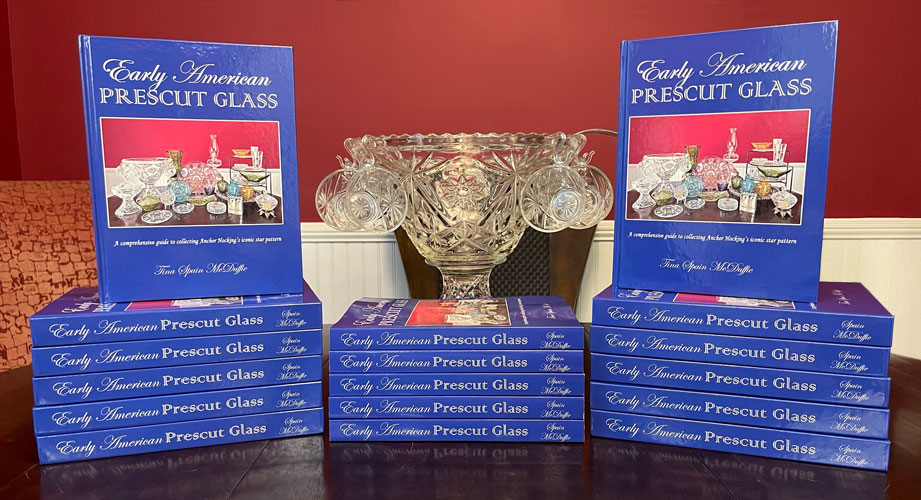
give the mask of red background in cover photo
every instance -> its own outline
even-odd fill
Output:
[[[646,154],[655,154],[683,152],[686,145],[700,145],[699,159],[714,156],[722,157],[726,153],[731,127],[737,128],[737,135],[739,162],[744,163],[752,142],[770,142],[775,138],[781,138],[787,146],[786,162],[803,163],[805,159],[810,110],[783,111],[635,117],[630,120],[629,153],[629,164],[638,164]]]
[[[455,324],[447,320],[449,315],[489,315],[494,321],[485,324],[493,325],[500,324],[506,326],[511,325],[507,303],[504,299],[485,299],[483,300],[467,300],[463,301],[453,300],[427,300],[419,301],[411,313],[406,323],[407,326],[450,326]]]
[[[104,162],[107,168],[117,167],[123,158],[140,157],[167,157],[166,150],[173,149],[183,150],[182,163],[197,161],[205,162],[210,156],[210,134],[216,134],[222,168],[231,168],[232,149],[246,149],[256,145],[263,153],[263,167],[269,169],[279,168],[279,131],[277,122],[251,121],[144,119],[101,118]],[[250,160],[240,160],[240,163],[251,164]]]

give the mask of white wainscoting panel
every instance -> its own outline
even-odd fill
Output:
[[[921,219],[873,218],[869,219],[829,219],[825,221],[821,279],[828,281],[860,281],[896,316],[893,352],[921,359]],[[365,296],[382,297],[408,297],[408,287],[396,242],[392,234],[378,235],[362,232],[344,233],[333,230],[322,223],[302,223],[303,274],[323,302],[324,322],[331,323],[337,320],[352,301]],[[590,321],[591,298],[610,284],[613,252],[613,222],[605,221],[597,229],[589,255],[576,313],[582,321]]]
[[[322,302],[324,323],[335,323],[352,302],[362,297],[409,297],[408,285],[394,234],[373,234],[362,231],[345,233],[334,230],[323,223],[302,223],[302,255],[304,276]]]

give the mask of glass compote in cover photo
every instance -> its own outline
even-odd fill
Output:
[[[691,169],[691,160],[688,152],[682,153],[650,154],[644,155],[637,167],[641,177],[631,182],[631,187],[639,193],[639,197],[632,206],[635,211],[651,207],[657,204],[662,205],[673,197],[675,189],[683,176]]]
[[[344,141],[351,159],[340,159],[341,168],[325,178],[319,186],[315,200],[320,217],[332,227],[344,231],[362,229],[377,233],[386,233],[402,226],[426,262],[438,268],[443,276],[443,297],[448,298],[489,297],[489,275],[494,266],[503,262],[516,246],[527,225],[544,232],[553,232],[568,228],[587,228],[595,225],[608,214],[613,203],[613,190],[606,176],[589,162],[592,156],[577,157],[587,141],[582,134],[558,134],[468,134],[365,136]]]
[[[139,194],[143,189],[143,194],[135,200],[137,205],[146,212],[154,209],[160,202],[159,190],[155,186],[157,181],[172,168],[172,162],[166,157],[149,157],[147,158],[125,158],[121,162],[117,170],[124,180],[124,184],[141,183],[142,187],[135,192]],[[133,213],[135,204],[124,203],[120,209],[125,208],[124,215],[115,214],[120,217]],[[116,195],[125,199],[121,194],[126,194],[130,189],[126,186],[120,186]]]

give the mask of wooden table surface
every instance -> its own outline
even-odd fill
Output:
[[[891,362],[891,458],[889,474],[707,451],[598,438],[579,444],[465,443],[330,443],[321,436],[250,442],[39,467],[32,432],[30,366],[0,373],[0,499],[224,499],[390,499],[438,498],[511,499],[635,498],[680,500],[697,498],[720,499],[921,499],[921,361],[893,355]]]

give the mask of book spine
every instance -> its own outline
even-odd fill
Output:
[[[870,376],[885,376],[888,372],[890,348],[731,336],[725,335],[675,332],[592,325],[590,337],[591,351],[612,354],[742,365]]]
[[[40,347],[32,349],[33,373],[36,377],[185,365],[322,354],[322,330],[304,330],[273,333],[262,333],[125,342],[49,347]]]
[[[583,396],[585,391],[583,374],[390,374],[334,374],[329,374],[329,386],[330,396],[408,396],[421,395],[472,396],[480,395],[489,396],[499,395],[518,396]]]
[[[354,419],[419,418],[476,419],[507,419],[580,420],[584,418],[584,397],[513,397],[501,396],[497,397],[481,396],[468,397],[460,396],[428,396],[372,397],[329,397],[329,418]]]
[[[856,315],[787,309],[771,309],[751,307],[710,307],[676,303],[643,302],[597,298],[593,299],[592,323],[608,326],[666,330],[679,330],[693,332],[848,344],[890,347],[892,343],[893,317]]]
[[[331,351],[329,358],[329,372],[334,373],[404,373],[408,372],[445,373],[509,372],[526,373],[583,373],[583,352],[575,350],[563,351],[526,351],[508,350],[506,351],[379,351],[365,352],[343,351]]]
[[[88,35],[79,35],[78,42],[81,63],[80,66],[84,108],[84,113],[90,188],[91,192],[98,192],[98,186],[103,185],[102,192],[105,193],[105,178],[99,179],[100,174],[96,172],[98,165],[102,165],[102,160],[97,152],[95,139],[101,137],[101,132],[95,106],[92,104],[95,98],[93,81],[91,41]],[[104,301],[108,296],[109,292],[107,267],[109,260],[106,255],[108,246],[104,244],[102,237],[103,231],[106,227],[100,217],[92,217],[94,245],[95,243],[99,294]],[[103,213],[107,202],[104,196],[91,196],[90,200],[93,213]]]
[[[321,382],[315,382],[160,396],[101,402],[85,403],[57,406],[35,407],[33,412],[35,435],[46,435],[158,424],[183,421],[319,407],[323,406]]]
[[[879,439],[888,438],[889,409],[859,407],[812,403],[775,399],[677,390],[595,382],[590,383],[590,407],[594,409],[736,424]]]
[[[591,435],[595,436],[703,449],[841,466],[884,471],[888,469],[889,441],[827,435],[775,429],[759,428],[718,423],[592,410],[591,415]]]
[[[598,381],[735,394],[872,407],[885,407],[888,403],[890,379],[886,377],[867,377],[716,364],[609,355],[593,353],[591,357],[591,367],[592,379]]]
[[[33,379],[35,406],[67,404],[226,389],[321,380],[321,356],[297,357],[159,368],[37,378]]]
[[[617,158],[615,167],[614,192],[616,197],[627,193],[626,184],[629,159],[629,147],[628,140],[630,132],[630,121],[626,105],[620,105],[618,111]],[[628,75],[631,68],[630,57],[631,41],[621,41],[619,91],[620,103],[627,103],[629,98],[629,90],[628,79],[623,75]],[[618,223],[614,223],[615,241],[622,241],[622,229],[624,225],[618,221],[626,220],[626,202],[622,203],[620,199],[615,199],[614,208],[614,218]],[[618,288],[619,278],[619,271],[621,264],[621,252],[615,251],[613,256],[612,267],[612,283],[614,288]]]
[[[480,327],[475,329],[455,327],[404,327],[391,329],[381,328],[331,328],[330,333],[330,349],[334,351],[391,350],[486,350],[509,349],[536,350],[581,350],[584,346],[585,328],[538,328],[524,327],[499,329]]]
[[[196,447],[323,433],[323,409],[311,409],[230,417],[184,422],[36,437],[40,464],[48,464]]]
[[[206,307],[175,310],[149,310],[45,316],[34,316],[29,320],[34,346],[39,347],[202,336],[317,329],[322,327],[321,308],[318,302],[306,304],[264,305],[241,306],[228,313],[226,309],[217,312]]]
[[[583,420],[558,421],[560,420],[454,420],[444,419],[430,420],[426,419],[392,420],[374,419],[370,420],[330,420],[329,441],[459,441],[556,442],[560,443],[575,442],[584,442],[585,425]]]

